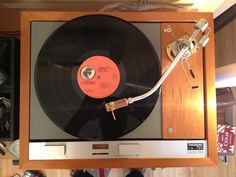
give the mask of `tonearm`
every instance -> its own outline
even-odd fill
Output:
[[[128,106],[128,105],[140,100],[147,98],[158,90],[167,77],[178,63],[189,58],[192,54],[197,52],[199,48],[203,48],[208,43],[209,39],[210,28],[208,28],[208,22],[204,19],[200,19],[194,26],[195,30],[194,31],[191,35],[186,35],[170,44],[166,47],[166,49],[168,56],[172,61],[172,62],[168,67],[164,73],[156,84],[152,89],[145,93],[134,97],[124,98],[106,103],[105,106],[107,112],[111,112],[113,116],[114,120],[116,120],[116,118],[114,112],[115,110]],[[198,42],[197,39],[198,34],[201,34],[200,40]],[[206,29],[209,31],[205,34],[203,34]]]

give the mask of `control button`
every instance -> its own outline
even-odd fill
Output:
[[[45,145],[43,149],[44,156],[51,157],[59,157],[64,156],[66,152],[66,148],[65,145]]]
[[[119,155],[122,156],[139,156],[140,154],[140,145],[138,144],[119,144]]]

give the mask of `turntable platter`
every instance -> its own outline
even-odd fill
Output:
[[[108,140],[117,138],[126,134],[134,129],[147,119],[153,108],[158,98],[157,93],[146,99],[133,104],[116,112],[114,116],[118,119],[114,120],[111,113],[107,113],[104,106],[106,102],[122,98],[139,95],[144,93],[151,89],[159,78],[161,74],[159,60],[155,50],[150,42],[143,33],[131,24],[121,19],[115,17],[104,15],[90,15],[77,18],[64,24],[55,31],[47,40],[44,44],[39,53],[35,68],[35,85],[37,96],[41,106],[49,118],[59,127],[70,134],[86,140]],[[90,66],[90,68],[85,67]]]

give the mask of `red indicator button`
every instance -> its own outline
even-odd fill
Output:
[[[92,147],[92,149],[109,149],[109,144],[93,144]]]

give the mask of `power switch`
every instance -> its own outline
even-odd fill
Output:
[[[140,154],[140,146],[137,142],[137,144],[119,144],[119,155],[122,156],[139,156]]]

